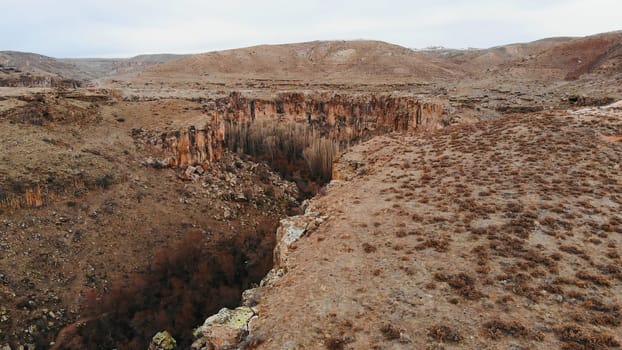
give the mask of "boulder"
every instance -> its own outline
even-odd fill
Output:
[[[328,218],[327,216],[322,216],[318,213],[313,212],[311,208],[308,207],[305,214],[282,219],[276,233],[277,242],[274,251],[274,265],[276,269],[281,268],[287,270],[287,256],[293,244],[312,228],[314,228]]]
[[[237,346],[245,337],[249,333],[250,322],[256,315],[255,309],[248,307],[242,306],[235,309],[222,308],[218,313],[207,318],[203,325],[194,331],[197,339],[192,345],[192,349],[220,350],[235,349]]]
[[[159,332],[153,337],[148,349],[149,350],[172,350],[176,348],[176,340],[172,337],[170,333],[166,331],[161,331],[163,332]]]

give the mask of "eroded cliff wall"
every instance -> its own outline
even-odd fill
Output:
[[[317,127],[322,131],[341,141],[350,141],[364,136],[375,135],[393,131],[406,132],[427,132],[442,127],[447,116],[447,109],[443,101],[436,99],[425,99],[412,95],[319,93],[309,94],[297,92],[280,93],[272,97],[258,97],[234,92],[225,97],[200,99],[208,121],[204,130],[194,126],[181,130],[176,130],[163,133],[159,142],[163,153],[159,164],[174,168],[185,168],[189,166],[206,165],[220,158],[225,137],[225,123],[251,123],[257,120],[273,120],[303,123]]]
[[[435,129],[441,126],[441,119],[446,110],[442,101],[437,99],[426,99],[413,95],[316,93],[308,94],[297,92],[278,93],[274,98],[256,98],[235,92],[224,98],[209,100],[208,108],[213,111],[222,115],[225,120],[231,120],[239,122],[245,122],[263,118],[277,118],[284,120],[312,123],[338,128],[350,128],[358,130],[366,130],[385,129],[389,131],[411,131]]]
[[[185,168],[192,165],[207,165],[221,158],[225,134],[224,124],[223,119],[216,115],[212,115],[208,124],[202,129],[198,129],[194,126],[190,126],[188,129],[169,132],[166,132],[161,135],[161,145],[165,156],[164,163],[172,168]]]

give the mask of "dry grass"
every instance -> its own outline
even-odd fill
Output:
[[[434,278],[438,281],[445,282],[459,294],[465,298],[473,300],[481,298],[484,295],[476,289],[475,284],[475,278],[465,273],[451,274],[435,273]]]
[[[531,339],[536,340],[541,340],[545,337],[542,333],[529,329],[525,326],[517,321],[503,321],[499,319],[493,319],[495,320],[488,321],[483,324],[483,333],[488,337],[492,339],[498,339],[505,336],[507,337]]]
[[[603,349],[616,348],[620,346],[619,342],[613,335],[606,333],[598,333],[586,329],[576,325],[566,325],[555,330],[559,339],[563,343],[561,347],[564,350],[599,350]]]
[[[380,330],[383,336],[386,340],[393,340],[400,339],[402,333],[401,329],[392,324],[386,323],[381,326]]]
[[[458,343],[462,341],[463,337],[460,332],[451,327],[444,325],[435,325],[427,329],[427,336],[433,339],[438,342],[447,342]]]

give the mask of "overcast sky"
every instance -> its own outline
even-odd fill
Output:
[[[302,0],[217,0],[2,0],[0,7],[3,13],[0,23],[0,50],[29,51],[56,57],[126,57],[144,53],[193,53],[255,45],[338,39],[376,39],[414,48],[441,46],[456,48],[486,47],[517,42],[524,42],[552,36],[581,36],[622,29],[622,0],[556,0],[492,1],[482,0],[460,1],[436,0],[373,0],[318,1]]]

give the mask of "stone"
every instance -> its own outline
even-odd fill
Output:
[[[176,348],[176,341],[168,331],[159,332],[153,337],[148,349],[149,350],[172,350]]]
[[[253,288],[243,291],[242,296],[242,304],[249,307],[253,307],[257,305],[260,297],[261,296],[258,288]]]
[[[244,337],[248,334],[250,321],[256,316],[256,311],[249,307],[243,306],[234,309],[223,308],[218,313],[207,318],[202,326],[195,330],[194,334],[197,339],[192,345],[192,349],[204,349],[202,348],[217,350],[234,349]]]
[[[240,192],[235,194],[235,200],[239,202],[246,202],[248,199],[244,193]]]
[[[143,161],[143,165],[145,166],[152,167],[158,169],[166,168],[167,166],[165,163],[159,160],[155,159],[151,157],[149,157]]]
[[[191,125],[187,129],[163,133],[160,138],[162,151],[167,157],[169,166],[173,168],[183,168],[189,165],[195,165],[211,163],[220,159],[222,155],[224,136],[224,123],[223,119],[213,115],[209,124],[211,128],[205,129],[198,129]]]
[[[200,175],[197,173],[197,169],[201,168],[202,169],[200,166],[197,167],[189,165],[185,170],[182,175],[182,178],[185,180],[195,181],[199,179]]]
[[[280,224],[276,232],[277,240],[276,246],[274,250],[274,264],[275,268],[283,268],[287,269],[286,262],[288,253],[292,244],[302,237],[311,227],[314,228],[328,218],[313,212],[310,207],[307,209],[305,214],[291,217],[281,220]]]

